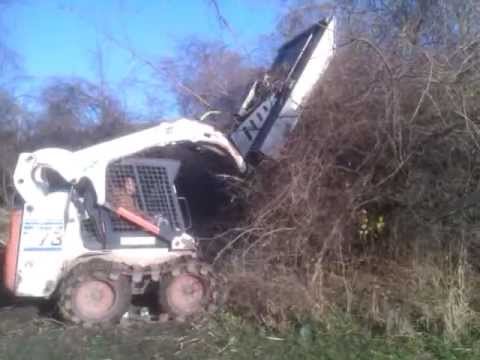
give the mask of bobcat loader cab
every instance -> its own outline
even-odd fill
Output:
[[[205,206],[214,206],[213,196],[216,186],[216,176],[227,174],[241,175],[246,172],[248,164],[262,156],[275,157],[289,133],[295,126],[307,97],[325,70],[334,52],[334,35],[335,21],[319,22],[281,47],[271,70],[264,78],[254,83],[238,114],[239,126],[228,136],[201,122],[187,119],[161,123],[157,126],[77,151],[51,148],[20,154],[14,174],[14,184],[23,201],[23,208],[12,211],[4,272],[4,284],[14,295],[56,299],[61,316],[75,323],[91,324],[115,322],[127,311],[132,295],[153,291],[158,299],[160,318],[184,318],[206,310],[213,310],[222,302],[221,289],[212,269],[197,259],[197,239],[190,225],[204,215]]]

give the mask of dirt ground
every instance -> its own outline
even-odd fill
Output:
[[[85,360],[96,360],[175,359],[222,359],[222,350],[228,343],[223,333],[212,328],[212,318],[206,318],[194,324],[162,323],[147,323],[143,321],[124,319],[116,326],[105,329],[90,329],[64,324],[53,316],[52,304],[32,299],[14,299],[3,286],[0,280],[0,360],[54,360],[58,359]],[[0,279],[3,261],[0,257]]]
[[[373,336],[362,329],[340,321],[338,328],[330,328],[308,324],[282,335],[276,334],[249,323],[229,313],[218,314],[215,318],[205,318],[198,322],[189,324],[167,323],[152,323],[123,319],[118,325],[105,329],[88,329],[64,324],[49,315],[50,304],[28,300],[15,300],[2,289],[0,283],[0,360],[126,360],[195,359],[250,360],[254,359],[271,360],[312,359],[318,360],[399,359],[447,359],[480,359],[480,336],[472,336],[463,342],[451,343],[440,337],[423,334],[409,338],[390,338],[382,336]]]
[[[195,359],[212,358],[201,355],[209,351],[206,341],[211,342],[210,335],[199,331],[200,324],[197,328],[191,326],[133,323],[122,323],[116,327],[105,330],[93,330],[70,326],[65,326],[52,319],[39,317],[36,307],[23,305],[0,310],[0,360],[29,360],[33,358],[37,360],[76,359],[120,359],[127,359],[132,360],[139,359]]]
[[[193,325],[167,324],[148,324],[125,320],[118,326],[103,330],[85,329],[80,327],[68,326],[51,317],[51,305],[46,303],[28,299],[17,300],[10,296],[0,281],[0,360],[29,360],[33,358],[37,360],[74,359],[132,359],[183,359],[204,358],[192,356],[203,352],[197,349],[193,353],[188,350],[191,346],[199,348],[199,328],[202,324]],[[0,257],[0,270],[3,262]]]

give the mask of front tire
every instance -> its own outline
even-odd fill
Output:
[[[78,265],[73,268],[62,283],[60,290],[60,296],[58,305],[62,318],[70,322],[87,326],[112,324],[118,322],[128,309],[131,302],[131,286],[128,277],[123,275],[115,276],[111,276],[112,264],[104,261],[92,260]]]
[[[164,278],[161,284],[159,297],[162,313],[174,319],[183,320],[188,317],[196,316],[206,312],[215,312],[223,303],[223,298],[220,291],[219,280],[213,273],[209,266],[192,260],[185,264],[180,264],[173,268],[169,274]]]

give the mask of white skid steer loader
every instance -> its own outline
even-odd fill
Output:
[[[270,71],[252,86],[238,114],[239,125],[229,137],[202,122],[186,119],[161,123],[157,126],[77,151],[51,148],[20,154],[14,174],[14,184],[23,201],[22,207],[12,211],[4,265],[4,285],[17,297],[53,298],[57,302],[60,315],[68,321],[90,325],[116,322],[124,315],[130,305],[132,296],[152,291],[156,294],[160,318],[184,318],[218,308],[224,297],[215,273],[197,258],[197,241],[190,226],[203,219],[207,208],[214,205],[215,176],[223,173],[241,175],[262,156],[275,158],[288,133],[294,128],[309,94],[326,69],[333,54],[335,21],[331,19],[317,23],[281,47]]]

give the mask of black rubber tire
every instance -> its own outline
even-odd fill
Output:
[[[221,279],[214,274],[210,266],[194,260],[181,264],[176,265],[166,276],[162,277],[159,292],[159,302],[162,314],[168,314],[169,318],[181,321],[183,321],[187,318],[196,317],[203,314],[215,312],[217,310],[225,303],[225,293],[221,291],[223,288]],[[174,308],[169,303],[167,297],[167,290],[177,276],[183,275],[184,274],[192,275],[200,279],[203,284],[205,290],[205,294],[202,300],[201,309],[199,312],[187,315],[176,312]]]
[[[87,326],[106,326],[117,323],[127,311],[131,303],[131,283],[128,277],[123,275],[111,276],[112,272],[112,263],[101,260],[92,260],[75,266],[69,273],[62,282],[59,292],[58,307],[60,315],[66,321],[76,324]],[[114,300],[113,304],[104,315],[96,319],[85,317],[76,307],[73,297],[78,287],[83,283],[92,280],[99,281],[108,285],[114,294]]]

